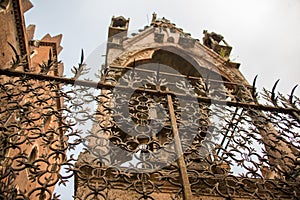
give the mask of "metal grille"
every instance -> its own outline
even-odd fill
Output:
[[[59,199],[59,194],[52,194],[55,187],[65,187],[71,178],[75,178],[74,199],[197,199],[201,198],[226,199],[300,199],[299,180],[300,176],[299,145],[300,120],[299,99],[292,94],[286,97],[280,94],[275,94],[275,86],[271,92],[265,90],[260,97],[265,104],[259,104],[256,100],[257,95],[254,87],[202,78],[175,76],[162,70],[160,66],[156,66],[156,70],[148,71],[137,69],[111,67],[99,83],[77,79],[80,72],[76,71],[75,78],[58,77],[11,70],[0,70],[1,95],[0,118],[1,129],[0,180],[1,199]]]

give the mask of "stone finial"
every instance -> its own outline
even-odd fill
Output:
[[[152,14],[152,18],[151,22],[152,24],[155,23],[155,22],[157,18],[157,14],[155,12]]]

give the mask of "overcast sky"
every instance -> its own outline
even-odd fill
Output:
[[[64,49],[59,57],[65,64],[65,71],[69,71],[72,66],[78,63],[80,56],[80,49],[84,49],[87,55],[106,40],[108,28],[112,16],[122,15],[130,20],[130,30],[136,30],[150,23],[153,11],[157,13],[159,18],[164,17],[170,20],[178,26],[191,33],[192,37],[202,39],[202,33],[204,29],[222,34],[227,42],[233,47],[231,60],[242,63],[240,69],[250,83],[257,73],[259,75],[257,84],[259,88],[264,87],[271,89],[277,79],[281,79],[277,89],[285,93],[290,93],[293,86],[300,83],[300,0],[200,0],[186,0],[182,1],[176,0],[169,1],[165,0],[112,0],[108,1],[94,0],[74,0],[70,1],[64,0],[57,0],[45,1],[31,0],[35,7],[26,13],[26,24],[37,24],[35,39],[39,39],[48,32],[52,35],[63,34],[62,45]],[[300,97],[300,85],[296,92]]]
[[[281,79],[277,89],[288,95],[293,87],[300,82],[300,0],[183,0],[114,0],[107,1],[95,0],[57,0],[45,1],[31,0],[35,7],[26,13],[26,24],[37,24],[35,39],[40,39],[49,32],[52,36],[63,33],[62,45],[64,49],[59,57],[65,64],[65,71],[70,71],[71,67],[79,62],[81,47],[85,50],[87,56],[99,45],[106,41],[108,29],[112,16],[123,16],[130,19],[130,30],[136,30],[150,23],[153,11],[157,13],[159,18],[165,17],[187,32],[191,33],[192,37],[202,39],[202,33],[204,29],[222,34],[233,49],[231,60],[241,63],[240,69],[250,83],[257,73],[259,75],[257,84],[259,88],[264,87],[270,90],[277,79]],[[71,199],[72,192],[67,189],[63,194],[62,199]],[[295,94],[300,95],[300,85]]]

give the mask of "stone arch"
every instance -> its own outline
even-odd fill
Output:
[[[125,59],[122,65],[126,67],[131,67],[134,65],[139,65],[148,63],[152,62],[155,63],[164,64],[171,67],[183,75],[193,77],[201,77],[205,79],[207,78],[216,80],[221,81],[226,81],[230,82],[228,77],[222,73],[221,73],[216,70],[206,68],[200,65],[195,58],[185,51],[180,48],[172,46],[160,46],[162,47],[144,49],[140,51],[133,53]]]

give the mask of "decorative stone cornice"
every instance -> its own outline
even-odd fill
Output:
[[[26,60],[27,64],[24,66],[25,70],[28,70],[29,68],[28,64],[30,60],[29,53],[26,42],[26,35],[25,20],[24,20],[22,4],[21,4],[20,0],[12,0],[12,7],[15,20],[16,31],[17,35],[17,41],[19,45],[20,51],[21,56],[26,56]]]

